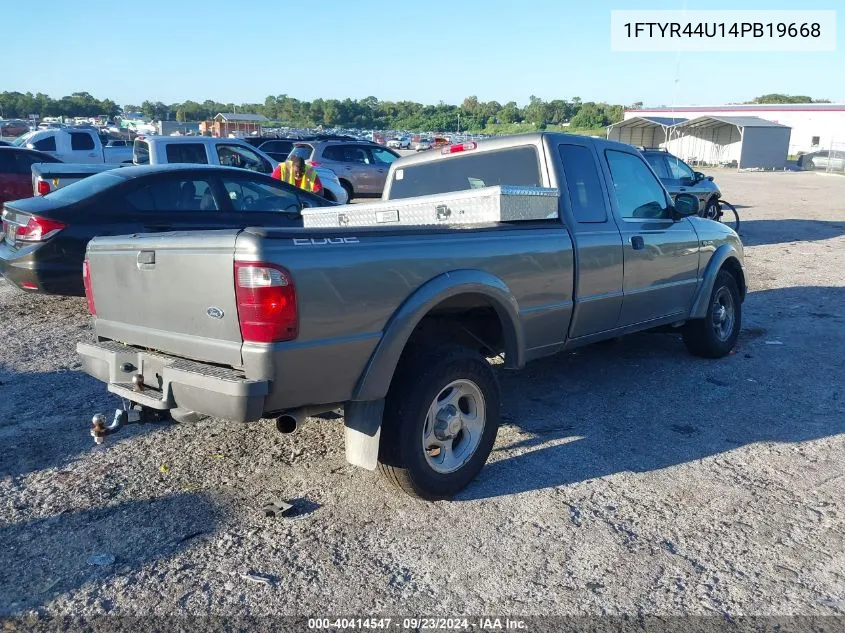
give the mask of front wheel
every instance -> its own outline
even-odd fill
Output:
[[[488,458],[496,438],[499,422],[499,390],[490,364],[481,354],[466,348],[441,348],[430,350],[409,350],[398,369],[386,399],[379,454],[379,469],[387,480],[410,495],[429,500],[449,498],[464,488],[478,473]]]
[[[706,358],[720,358],[729,354],[736,344],[741,328],[741,300],[737,282],[733,275],[725,270],[721,270],[717,277],[711,295],[706,318],[689,321],[683,328],[683,339],[688,351],[694,355]]]

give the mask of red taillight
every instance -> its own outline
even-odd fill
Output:
[[[37,242],[44,241],[52,237],[67,226],[65,224],[57,221],[37,216],[29,216],[27,224],[22,226],[17,226],[15,234],[16,241],[31,242]]]
[[[288,271],[276,265],[262,262],[234,262],[235,288],[241,334],[244,341],[249,342],[267,343],[291,340],[298,335],[298,314],[295,289],[292,277]]]
[[[91,281],[89,260],[85,259],[83,262],[83,280],[87,306],[91,315],[96,317],[96,312]]]
[[[474,142],[466,142],[464,143],[450,145],[443,147],[441,151],[442,154],[451,154],[476,149],[478,145]]]
[[[43,180],[38,180],[37,185],[37,194],[42,196],[46,195],[51,192],[51,189],[49,183]]]

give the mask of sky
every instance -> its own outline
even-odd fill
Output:
[[[525,104],[532,94],[544,99],[580,97],[583,101],[653,105],[716,104],[746,101],[765,93],[801,94],[845,103],[845,7],[840,0],[753,0],[735,1],[711,0],[703,9],[839,9],[836,53],[610,52],[610,9],[684,9],[685,0],[607,1],[603,0],[451,0],[345,1],[237,0],[144,0],[135,4],[110,1],[51,2],[37,11],[24,0],[4,0],[0,17],[0,91],[43,92],[57,98],[79,90],[126,105],[148,100],[169,103],[209,99],[238,103],[263,102],[266,96],[284,94],[304,100],[374,96],[380,100],[459,103],[469,94],[484,100]]]

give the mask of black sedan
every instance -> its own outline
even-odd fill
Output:
[[[82,265],[87,242],[95,236],[170,231],[243,228],[249,226],[302,226],[300,211],[304,208],[330,206],[335,204],[265,175],[240,169],[207,165],[172,165],[117,168],[91,176],[45,196],[12,201],[4,204],[0,242],[0,273],[11,283],[23,290],[48,294],[83,296]]]

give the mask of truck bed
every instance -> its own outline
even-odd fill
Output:
[[[568,231],[559,221],[500,224],[464,229],[407,227],[327,229],[250,229],[95,238],[88,247],[98,337],[158,352],[238,369],[247,380],[272,382],[262,410],[275,411],[315,404],[349,400],[387,326],[412,297],[416,300],[449,276],[464,275],[481,290],[492,284],[514,298],[526,337],[524,347],[527,355],[543,355],[563,343],[572,307],[573,251]],[[272,344],[244,343],[239,332],[233,272],[234,261],[272,262],[288,270],[295,284],[299,326],[295,340]],[[464,297],[454,308],[472,308]],[[211,309],[222,318],[208,317]]]

